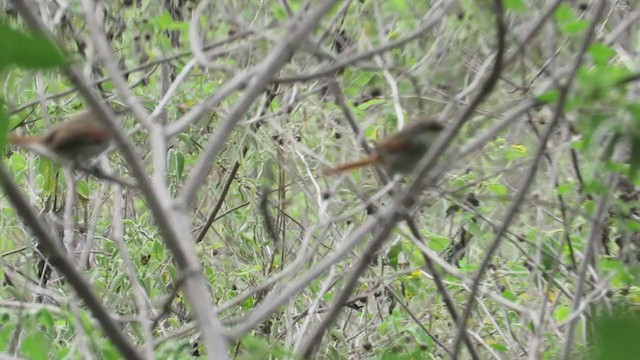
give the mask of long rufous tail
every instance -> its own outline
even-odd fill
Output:
[[[14,134],[8,136],[8,142],[15,145],[22,146],[41,142],[41,138],[36,136],[30,136],[12,135]]]
[[[374,164],[379,164],[381,161],[381,157],[378,155],[372,155],[356,161],[355,161],[342,164],[335,167],[323,170],[324,175],[332,175],[340,173],[362,167]]]

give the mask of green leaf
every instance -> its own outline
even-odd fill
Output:
[[[569,34],[579,32],[584,30],[588,28],[589,23],[585,20],[580,20],[566,24],[561,28],[564,32]]]
[[[557,101],[560,93],[559,90],[550,90],[538,95],[536,98],[537,101],[545,104],[552,103]]]
[[[508,160],[514,160],[522,158],[527,156],[527,148],[521,145],[512,145],[512,146],[506,149],[505,152],[505,158]]]
[[[554,17],[556,21],[560,24],[562,24],[566,23],[570,21],[575,21],[576,17],[571,7],[565,4],[563,4],[559,6],[558,7],[554,13]]]
[[[16,175],[24,173],[28,168],[28,164],[26,160],[22,154],[18,152],[13,152],[10,157],[9,159],[9,163],[10,167]]]
[[[411,13],[405,1],[406,0],[387,0],[386,3],[391,6],[390,7],[393,12],[402,15],[407,15]]]
[[[624,223],[626,229],[633,232],[640,232],[640,221],[639,221],[632,218],[627,220]]]
[[[398,256],[402,249],[402,243],[399,242],[397,243],[391,247],[387,253],[387,257],[389,260],[390,265],[395,269],[397,270],[398,260]]]
[[[57,184],[56,179],[56,170],[55,165],[50,160],[46,158],[41,157],[36,159],[38,170],[41,178],[39,180],[40,190],[46,195],[52,194],[55,189]],[[64,183],[64,176],[60,172],[59,180]]]
[[[502,292],[501,295],[505,298],[512,301],[516,301],[517,299],[517,298],[514,293],[509,290],[506,290]]]
[[[9,345],[14,331],[15,326],[15,322],[11,320],[11,316],[5,313],[0,315],[0,323],[4,324],[0,329],[0,351],[5,351]]]
[[[564,183],[559,185],[558,184],[557,193],[559,195],[565,195],[571,191],[574,187],[575,185],[572,183]]]
[[[285,22],[288,20],[288,16],[281,4],[275,3],[274,3],[272,7],[272,11],[273,15],[277,20],[281,22]]]
[[[77,195],[87,200],[90,196],[90,192],[89,185],[86,180],[81,180],[76,183],[76,191]]]
[[[0,51],[0,71],[11,66],[16,66],[27,69],[45,69],[52,68],[64,65],[66,61],[64,56],[57,46],[44,36],[36,34],[28,34],[12,29],[6,24],[0,21]]]
[[[155,241],[153,245],[153,249],[154,257],[156,260],[160,261],[164,260],[164,248],[163,244],[159,241]]]
[[[493,184],[489,184],[487,188],[491,191],[496,195],[503,198],[507,197],[509,192],[507,188],[503,185],[498,183],[491,183]]]
[[[112,360],[114,360],[123,358],[122,357],[122,356],[111,342],[107,341],[102,341],[100,345],[101,354],[103,359],[108,360],[114,359]]]
[[[171,30],[188,31],[189,25],[185,22],[179,21],[175,21],[171,16],[168,11],[165,10],[161,15],[154,18],[150,20],[150,23],[157,27],[160,30]]]
[[[179,151],[171,149],[169,157],[170,164],[169,162],[169,171],[176,176],[177,180],[179,181],[183,179],[185,159],[184,155]]]
[[[259,357],[266,353],[267,347],[268,349],[268,344],[262,338],[250,336],[246,336],[241,340],[241,344],[244,351],[246,352],[242,358],[246,359]]]
[[[600,360],[608,359],[627,360],[637,359],[640,349],[640,318],[636,315],[631,315],[620,312],[612,316],[605,316],[596,320],[595,331],[596,344],[595,359]]]
[[[56,351],[58,352],[56,354],[56,359],[60,359],[60,360],[72,358],[70,356],[71,352],[71,348],[69,346],[65,346]]]
[[[9,123],[9,119],[6,113],[3,99],[0,98],[0,151],[4,150],[4,149],[6,142],[6,135],[8,131]]]
[[[504,2],[505,9],[514,13],[521,13],[527,10],[526,6],[523,0],[506,0],[502,1]]]
[[[616,54],[614,50],[607,46],[601,43],[594,43],[589,46],[588,51],[596,65],[604,65]]]
[[[560,27],[562,31],[569,34],[577,32],[586,29],[588,26],[588,22],[585,20],[580,20],[575,13],[571,7],[567,5],[560,5],[556,10],[554,14],[554,18]]]
[[[430,249],[431,249],[437,252],[443,251],[450,244],[450,240],[448,237],[444,236],[432,235],[427,236],[429,240],[428,244]]]
[[[182,152],[176,152],[175,156],[176,166],[176,172],[178,180],[182,180],[184,174],[184,170],[185,158]]]
[[[53,317],[49,311],[45,309],[40,309],[42,310],[38,311],[37,317],[41,325],[43,325],[47,330],[51,330],[54,326],[54,321]]]
[[[617,259],[611,258],[602,258],[599,263],[600,268],[602,272],[608,271],[612,271],[616,272],[622,270],[624,266]]]
[[[591,200],[587,200],[583,202],[583,206],[584,210],[587,214],[591,214],[594,212],[595,208],[595,203]]]
[[[593,195],[597,195],[605,192],[607,188],[602,182],[601,182],[597,180],[593,180],[585,183],[584,190],[589,194]]]
[[[495,344],[490,344],[490,348],[491,347],[496,350],[502,352],[504,352],[508,350],[508,346],[507,348],[505,345],[494,343]]]
[[[386,103],[388,101],[384,99],[371,99],[360,104],[356,107],[358,111],[363,111],[370,107],[374,105]]]
[[[564,305],[560,305],[555,310],[552,315],[555,320],[559,322],[563,321],[567,319],[570,313],[570,311],[568,307]]]
[[[634,179],[637,174],[640,167],[640,137],[635,136],[631,141],[631,156],[628,158],[630,159],[629,178]]]
[[[49,349],[49,342],[45,336],[43,332],[37,331],[32,334],[28,335],[24,340],[21,345],[21,351],[24,356],[29,359],[34,360],[44,360],[48,359],[47,352],[48,347]]]
[[[633,119],[636,124],[640,123],[640,104],[634,103],[628,103],[630,104],[626,104],[625,108],[630,115],[632,115]]]

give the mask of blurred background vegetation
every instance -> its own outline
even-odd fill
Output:
[[[465,310],[473,280],[481,283],[466,328],[476,354],[463,347],[461,358],[638,358],[633,336],[622,342],[624,334],[640,335],[638,322],[640,239],[638,169],[640,165],[640,89],[637,84],[640,6],[635,2],[606,0],[600,16],[598,1],[504,0],[506,59],[496,86],[470,118],[439,162],[447,172],[423,193],[414,195],[419,202],[409,211],[428,247],[437,256],[436,271],[460,314]],[[267,297],[334,252],[365,222],[392,198],[372,168],[337,176],[323,176],[322,169],[365,155],[358,132],[374,143],[410,121],[434,115],[451,125],[475,96],[496,58],[497,36],[494,2],[463,0],[443,12],[433,27],[384,51],[371,51],[412,35],[444,7],[440,1],[356,0],[339,2],[253,104],[224,146],[189,212],[196,249],[222,321],[231,328],[242,321]],[[284,24],[307,3],[300,0],[225,0],[206,5],[189,0],[100,2],[97,17],[133,93],[152,111],[174,80],[179,82],[162,118],[170,125],[237,76],[261,62],[286,33]],[[404,222],[399,222],[371,263],[325,337],[318,339],[318,359],[449,359],[458,328],[425,264],[425,255]],[[82,99],[57,68],[67,59],[80,67],[96,91],[113,104],[121,107],[106,69],[99,60],[79,2],[38,2],[40,13],[64,53],[31,32],[6,0],[0,22],[0,65],[3,118],[1,130],[38,134],[48,129],[45,112],[54,123],[86,107]],[[31,359],[81,358],[89,352],[96,358],[120,358],[118,352],[57,272],[48,270],[35,242],[8,201],[0,201],[0,353]],[[143,198],[136,189],[124,189],[125,244],[149,308],[156,358],[173,359],[204,356],[174,264]],[[79,269],[136,345],[144,342],[134,290],[113,235],[113,189],[108,182],[79,173],[74,214],[77,243],[73,256]],[[290,358],[327,311],[367,244],[366,240],[231,346],[231,357],[240,359]],[[67,188],[60,166],[26,151],[5,147],[3,162],[37,210],[60,219]],[[172,194],[178,195],[213,133],[242,93],[240,88],[168,142],[166,175]],[[150,135],[140,129],[131,115],[119,117],[151,175]],[[523,201],[512,207],[541,146],[544,150]],[[194,61],[192,29],[196,25],[209,66]],[[116,149],[107,156],[116,174],[130,176],[125,162]],[[498,247],[485,269],[479,265],[502,229]],[[366,56],[319,76],[313,74],[359,54]],[[501,127],[462,158],[456,152]],[[501,225],[511,210],[518,214],[505,230]],[[548,125],[554,123],[549,141],[541,142]],[[334,78],[345,104],[337,101]],[[609,336],[615,329],[629,329],[618,336]],[[573,64],[587,46],[580,65]],[[200,5],[203,16],[192,19]],[[51,232],[61,231],[54,219]]]

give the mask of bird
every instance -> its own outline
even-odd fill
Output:
[[[442,132],[444,125],[439,121],[430,118],[426,118],[412,123],[408,125],[403,129],[391,135],[375,146],[373,154],[359,160],[342,164],[324,171],[324,175],[329,175],[341,173],[363,167],[374,165],[382,165],[389,173],[403,175],[411,173],[419,161],[426,153]]]
[[[68,120],[52,127],[41,136],[26,136],[11,134],[8,139],[11,144],[31,149],[37,152],[42,152],[48,155],[52,154],[60,159],[73,162],[84,161],[89,159],[98,155],[107,149],[111,140],[111,135],[104,125],[97,120],[92,111],[85,111],[73,116]]]

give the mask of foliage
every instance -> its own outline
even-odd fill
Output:
[[[640,253],[639,191],[640,131],[637,61],[630,55],[638,52],[638,23],[624,21],[640,11],[640,4],[613,5],[595,20],[598,3],[562,2],[538,29],[533,27],[553,1],[504,0],[507,51],[496,87],[474,111],[429,174],[436,175],[425,191],[409,194],[416,203],[409,209],[394,209],[394,197],[414,184],[411,175],[397,181],[393,195],[370,167],[330,178],[322,173],[327,167],[363,156],[362,139],[379,142],[404,123],[428,116],[440,117],[451,129],[472,102],[495,62],[497,41],[495,1],[461,1],[439,16],[433,27],[383,52],[381,46],[410,37],[440,11],[435,2],[362,0],[334,6],[307,39],[292,47],[293,53],[241,115],[215,158],[204,155],[262,74],[266,61],[290,35],[289,19],[307,11],[303,1],[163,2],[143,0],[101,3],[99,27],[103,33],[94,33],[80,1],[71,1],[69,8],[51,8],[48,20],[61,50],[45,36],[30,33],[23,19],[6,12],[0,24],[0,74],[3,78],[0,102],[0,139],[9,131],[38,134],[46,130],[45,112],[55,123],[87,106],[61,70],[72,57],[96,92],[119,107],[128,101],[117,91],[95,37],[105,37],[132,94],[151,112],[175,83],[163,113],[153,120],[170,128],[215,96],[221,98],[188,125],[162,142],[130,113],[118,119],[154,186],[167,187],[165,210],[176,227],[182,210],[191,222],[180,232],[199,261],[186,270],[153,210],[154,202],[139,189],[117,187],[105,178],[70,172],[50,160],[11,146],[2,163],[53,234],[63,239],[70,259],[131,343],[143,354],[147,345],[158,359],[179,359],[206,355],[211,346],[196,327],[201,323],[184,283],[194,268],[207,283],[209,293],[201,296],[231,333],[266,312],[268,316],[231,337],[229,356],[239,359],[297,359],[308,343],[319,359],[449,359],[461,324],[465,325],[478,358],[629,358],[635,353],[638,324],[633,307],[640,301],[638,284]],[[40,248],[13,203],[4,197],[0,202],[0,352],[32,359],[100,358],[117,359],[124,355],[92,310],[58,269],[47,275]],[[385,227],[390,208],[416,221],[417,235],[403,216],[370,258],[365,255]],[[108,162],[120,179],[136,176],[121,149],[108,154]],[[180,203],[199,165],[212,166],[192,202]],[[336,301],[358,264],[366,260],[367,266],[345,302]],[[64,214],[68,190],[75,194],[70,232],[64,235]],[[332,309],[340,310],[322,337],[311,337]],[[467,308],[473,283],[480,284],[467,322],[456,322]],[[254,76],[227,94],[221,92],[251,70]],[[516,202],[524,185],[531,185],[521,203]],[[474,356],[462,341],[462,358]],[[511,213],[517,216],[504,230],[504,221]],[[493,243],[498,250],[482,264]],[[76,179],[74,189],[67,188],[69,175]],[[373,50],[357,62],[351,57]],[[202,58],[192,52],[201,46]]]

